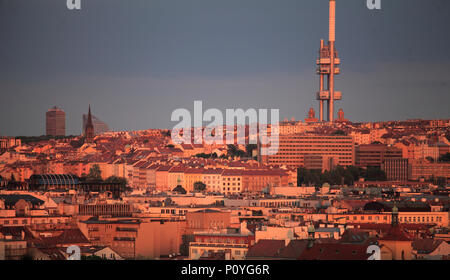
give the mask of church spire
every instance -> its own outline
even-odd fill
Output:
[[[399,216],[399,211],[396,205],[396,201],[394,199],[394,206],[392,208],[392,220],[391,222],[393,227],[397,226],[399,225],[399,221],[398,214]]]
[[[85,127],[85,139],[87,143],[92,143],[94,138],[94,127],[92,119],[91,108],[89,104],[88,118]]]
[[[89,103],[89,107],[88,116],[87,125],[92,125],[92,121],[91,108]]]

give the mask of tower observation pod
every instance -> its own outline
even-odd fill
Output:
[[[320,44],[319,57],[316,62],[318,66],[317,73],[320,78],[319,90],[317,93],[317,100],[319,100],[319,118],[321,122],[324,121],[324,103],[327,102],[327,119],[330,123],[334,121],[334,101],[342,99],[342,93],[338,91],[335,91],[335,75],[340,74],[340,67],[339,69],[340,61],[337,51],[335,47],[335,38],[336,14],[335,10],[336,6],[336,0],[329,0],[329,37],[328,44],[324,44],[324,40],[321,40]]]

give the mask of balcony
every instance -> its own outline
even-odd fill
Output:
[[[319,91],[321,92],[317,92],[317,100],[329,100],[330,98],[330,92],[328,91]],[[342,93],[339,91],[335,91],[334,94],[334,100],[341,100],[342,98]]]
[[[317,59],[316,62],[317,65],[330,65],[331,63],[331,59],[328,57],[322,57],[324,58]],[[340,60],[339,58],[335,58],[335,65],[340,65]]]
[[[331,72],[331,70],[329,66],[319,66],[317,70],[317,74],[330,74]],[[340,69],[339,67],[335,67],[334,70],[335,75],[341,74],[340,73]]]

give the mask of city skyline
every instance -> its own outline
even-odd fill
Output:
[[[110,124],[112,130],[133,130],[153,128],[171,128],[170,113],[175,109],[202,99],[210,108],[280,108],[280,119],[303,119],[310,107],[319,110],[313,97],[319,85],[314,70],[320,39],[327,38],[327,20],[317,20],[327,16],[328,1],[301,2],[287,1],[280,3],[272,1],[244,2],[209,3],[199,0],[184,2],[135,1],[133,5],[118,1],[109,1],[107,6],[101,1],[84,3],[82,11],[72,12],[50,0],[31,3],[20,0],[0,3],[2,43],[0,47],[0,89],[4,102],[0,105],[1,119],[21,112],[14,123],[4,122],[0,125],[0,135],[42,135],[45,130],[42,114],[53,104],[64,109],[67,115],[67,134],[79,134],[79,116],[85,113],[86,104],[93,104],[97,115]],[[445,119],[449,117],[446,109],[450,97],[445,93],[449,84],[446,27],[450,21],[445,12],[450,4],[446,1],[405,1],[385,2],[381,11],[368,10],[364,1],[355,0],[338,2],[336,30],[344,73],[335,84],[346,95],[336,109],[342,107],[351,121],[374,121],[416,119]]]
[[[133,0],[38,0],[0,0],[0,222],[0,260],[103,260],[157,260],[156,268],[170,278],[277,278],[277,272],[297,272],[304,261],[333,260],[377,261],[450,260],[450,124],[449,103],[450,65],[448,29],[450,4],[447,0],[309,0]],[[178,260],[189,262],[172,262],[168,270],[158,264]],[[274,260],[281,260],[287,268],[277,269]],[[188,261],[209,260],[208,265]],[[226,264],[233,260],[241,264]]]

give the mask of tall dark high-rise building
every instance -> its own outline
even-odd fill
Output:
[[[46,135],[51,136],[65,136],[65,112],[61,109],[55,106],[47,111],[46,114]]]
[[[95,135],[94,131],[94,127],[92,119],[91,110],[90,106],[89,104],[89,109],[87,121],[84,129],[84,133],[85,139],[87,143],[92,143]]]

